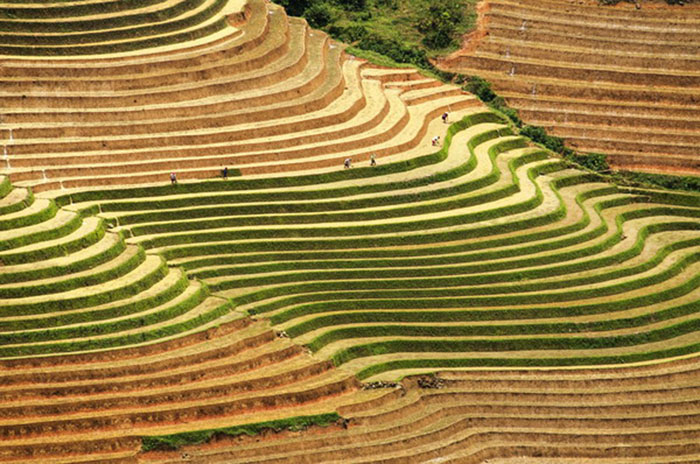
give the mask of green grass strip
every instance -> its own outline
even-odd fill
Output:
[[[5,240],[0,240],[0,251],[10,250],[16,248],[22,247],[36,243],[53,240],[70,234],[78,229],[82,223],[82,218],[77,213],[68,222],[54,229],[40,230],[33,233],[29,233]],[[50,257],[62,256],[65,252],[59,247],[51,247],[43,249],[27,252],[3,253],[0,257],[0,262],[6,265],[15,264],[19,264],[47,259]]]
[[[247,229],[162,236],[142,241],[141,245],[148,249],[152,248],[196,243],[200,241],[211,242],[233,240],[252,240],[264,238],[330,237],[343,236],[353,236],[407,232],[460,225],[482,221],[519,213],[531,210],[539,205],[543,199],[543,195],[540,189],[536,185],[536,195],[521,202],[497,208],[471,213],[433,219],[426,219],[386,224],[348,226],[335,228],[261,229]],[[529,176],[533,178],[554,166],[556,170],[564,167],[559,161],[552,161],[551,166],[541,166],[530,169]],[[497,229],[502,230],[502,225],[484,226],[478,229],[460,231],[462,239],[478,231],[482,233],[487,230]],[[540,218],[562,219],[565,214],[564,207],[560,202],[558,210]],[[517,220],[512,223],[517,228]]]
[[[145,252],[140,248],[138,252],[125,261],[111,268],[99,272],[94,272],[89,275],[74,277],[48,283],[34,285],[30,282],[25,286],[0,287],[0,298],[22,298],[39,295],[48,295],[53,293],[66,292],[78,288],[97,285],[116,279],[130,272],[140,265],[145,260]]]
[[[429,211],[436,211],[471,206],[501,199],[513,194],[518,189],[511,185],[493,192],[426,205],[410,206],[414,203],[466,194],[495,182],[499,176],[496,172],[490,175],[451,187],[422,192],[418,194],[403,194],[374,198],[333,201],[325,201],[317,203],[285,203],[225,206],[178,211],[154,212],[128,216],[119,218],[120,225],[143,221],[153,222],[160,221],[169,223],[132,227],[132,232],[137,235],[242,225],[255,225],[289,223],[302,223],[348,221],[363,221],[378,215],[373,211],[341,213],[345,211],[391,205],[410,205],[395,209],[382,211],[383,217],[398,217],[419,214]],[[529,157],[521,159],[523,163],[546,159],[545,153],[533,153]],[[177,222],[217,215],[215,220]],[[322,212],[330,213],[290,217],[291,214]],[[219,216],[238,216],[223,219]],[[253,215],[266,217],[247,217]]]
[[[73,298],[32,303],[26,303],[6,304],[0,308],[0,317],[10,317],[20,315],[40,314],[65,310],[70,310],[83,308],[108,303],[133,296],[147,289],[165,277],[169,271],[164,261],[156,269],[124,287],[107,291],[92,293],[81,296],[77,296]]]
[[[57,206],[52,200],[47,206],[47,207],[28,215],[9,219],[4,219],[0,218],[0,231],[26,227],[47,221],[55,216],[58,210]]]
[[[19,211],[28,207],[32,205],[35,199],[32,191],[28,189],[28,194],[22,201],[4,206],[0,207],[0,216],[13,213]]]
[[[700,319],[692,319],[662,328],[640,333],[602,337],[569,337],[547,338],[515,338],[504,340],[422,340],[418,339],[402,340],[391,340],[354,346],[335,353],[331,359],[335,365],[339,366],[357,358],[376,356],[393,353],[437,353],[441,352],[462,353],[475,352],[532,351],[553,350],[557,351],[576,350],[595,350],[636,346],[663,341],[668,341],[681,336],[700,331]]]
[[[243,435],[254,436],[269,431],[280,432],[284,430],[295,431],[300,431],[312,426],[326,427],[342,419],[336,412],[317,415],[307,416],[299,416],[283,419],[229,427],[168,435],[142,437],[142,451],[175,450],[187,445],[199,445],[210,442],[214,437],[235,437]]]
[[[439,279],[436,286],[451,286],[454,278],[456,284],[473,285],[514,282],[578,273],[620,264],[638,255],[643,249],[645,240],[650,234],[668,231],[700,230],[700,224],[693,222],[678,221],[650,225],[640,229],[639,235],[633,246],[622,252],[575,263],[566,262],[579,258],[583,258],[602,252],[620,241],[621,232],[596,245],[573,251],[493,263],[464,264],[460,266],[436,267],[440,263],[439,258],[428,262],[421,262],[421,267],[415,267],[415,261],[411,264],[410,269],[367,269],[347,271],[341,271],[331,266],[332,271],[318,272],[305,272],[267,277],[253,281],[256,285],[295,281],[324,281],[323,285],[325,289],[355,288],[351,282],[336,284],[327,281],[349,279],[362,279],[366,281],[412,277],[424,277],[447,276],[449,279]],[[552,284],[556,288],[600,282],[638,274],[652,268],[672,251],[685,247],[694,246],[698,241],[691,240],[664,247],[653,259],[639,265],[602,272],[596,275]],[[263,290],[265,298],[308,291],[311,288],[287,286],[280,291]],[[256,271],[264,272],[270,270],[267,265],[261,267],[247,267],[236,273],[242,276],[247,276]],[[281,300],[255,308],[255,313],[270,311],[281,307]],[[292,263],[287,263],[289,268],[295,270],[304,269],[304,263]],[[547,268],[518,270],[522,266],[533,267],[537,265],[551,265]],[[475,260],[483,259],[485,255],[476,255]],[[511,271],[495,275],[494,271]],[[479,272],[489,272],[487,276],[476,274]],[[241,304],[245,301],[240,297],[236,300]],[[491,252],[498,258],[498,250]],[[343,263],[352,265],[352,260]],[[247,303],[255,300],[248,297]],[[244,279],[256,279],[255,277],[245,277]]]
[[[665,359],[692,354],[700,352],[700,343],[663,350],[614,356],[602,356],[576,357],[553,359],[539,358],[480,358],[444,359],[427,359],[399,360],[376,364],[363,369],[355,375],[360,379],[365,379],[391,370],[424,368],[429,369],[447,369],[477,367],[503,367],[507,368],[528,367],[555,367],[578,366],[589,366],[618,365]]]
[[[133,334],[97,339],[88,339],[76,341],[41,345],[27,345],[7,347],[0,347],[0,357],[10,358],[17,357],[60,353],[77,352],[92,350],[107,349],[143,343],[177,335],[201,326],[224,316],[233,310],[233,306],[228,301],[214,309],[193,319],[151,330]]]
[[[83,271],[99,265],[115,258],[126,249],[126,243],[122,240],[114,242],[114,245],[99,253],[85,259],[73,261],[68,264],[28,270],[24,271],[8,272],[0,274],[0,284],[13,283],[42,279],[64,275],[68,275]],[[75,251],[88,247],[96,243],[104,237],[105,231],[102,226],[91,233],[89,237],[84,237],[75,245],[76,249],[66,244],[56,248],[64,250],[64,255],[68,255]]]
[[[353,250],[352,260],[368,259],[367,263],[376,262],[389,267],[394,263],[400,263],[402,258],[408,263],[415,264],[416,260],[408,258],[422,257],[421,262],[432,264],[459,262],[478,260],[484,261],[502,258],[502,250],[474,251],[474,244],[446,245],[435,244],[434,248],[420,248],[380,250],[369,249]],[[344,251],[309,251],[302,253],[288,251],[286,252],[253,254],[240,256],[235,254],[229,254],[220,256],[196,258],[182,263],[183,269],[190,270],[202,267],[285,261],[295,261],[301,268],[305,267],[301,262],[308,260],[344,260],[348,258],[348,254]],[[533,245],[509,250],[509,255],[514,257],[544,251],[555,250],[592,239],[605,232],[604,224],[597,229],[584,233],[583,237],[568,237],[562,232],[563,238],[557,240],[543,241]],[[566,227],[567,232],[572,233],[588,224],[590,219],[587,210],[583,208],[583,201],[600,196],[609,195],[618,192],[614,186],[592,189],[575,197],[575,202],[584,212],[584,219],[575,225]],[[446,255],[471,252],[469,256],[446,257],[436,255]],[[503,246],[503,242],[499,240],[498,245]]]
[[[348,299],[339,301],[312,303],[296,306],[274,315],[270,319],[273,324],[280,324],[307,315],[351,310],[358,311],[366,309],[374,310],[379,309],[417,310],[422,309],[453,309],[552,304],[582,300],[605,296],[619,295],[663,282],[681,273],[686,267],[700,259],[697,253],[686,256],[671,267],[661,272],[643,278],[616,283],[605,287],[586,288],[563,292],[518,294],[534,291],[534,285],[526,281],[519,285],[504,289],[464,288],[436,291],[435,295],[421,299],[420,289],[432,286],[440,287],[440,279],[436,279],[432,282],[414,280],[407,282],[397,281],[359,282],[353,287],[361,287],[365,289],[388,288],[403,288],[403,293],[399,292],[394,294],[392,299],[374,299],[356,300]],[[607,303],[598,303],[595,312],[607,308],[623,307],[628,308],[637,305],[646,305],[684,295],[697,288],[700,283],[700,274],[677,286],[651,295],[622,299]],[[577,315],[583,306],[570,306],[570,316]],[[553,308],[540,308],[541,317],[550,312]],[[469,277],[455,282],[469,285]],[[549,288],[558,289],[556,282],[549,285]],[[488,292],[499,293],[511,293],[489,296]],[[351,282],[345,282],[345,288],[352,288]],[[454,282],[449,282],[442,286],[448,286]]]
[[[159,293],[148,297],[141,296],[137,300],[119,305],[111,306],[105,309],[92,309],[45,317],[40,317],[28,319],[6,319],[0,320],[0,331],[15,331],[30,330],[76,324],[94,322],[113,318],[115,314],[126,316],[145,311],[151,308],[159,306],[173,299],[186,290],[190,283],[183,273],[179,280]]]
[[[335,202],[325,202],[316,204],[260,205],[257,215],[253,216],[255,207],[248,208],[250,216],[239,216],[197,221],[182,221],[190,217],[181,217],[157,224],[133,227],[131,231],[135,235],[167,233],[228,227],[287,224],[309,224],[331,222],[360,222],[382,219],[411,217],[417,215],[481,205],[511,196],[519,190],[516,185],[512,184],[492,192],[456,198],[496,181],[499,175],[495,174],[454,187],[405,195],[389,196],[383,198],[349,201],[339,204]],[[544,153],[535,153],[517,160],[523,164],[548,159]],[[342,212],[343,210],[375,207],[396,204],[402,205],[393,209]],[[236,214],[236,208],[220,207],[219,215]],[[291,213],[311,213],[314,209],[324,213],[296,215]],[[447,197],[439,202],[426,203],[432,199],[439,199]]]
[[[307,191],[259,193],[186,198],[159,201],[118,203],[107,203],[102,206],[102,211],[107,212],[134,209],[156,209],[189,208],[183,211],[174,211],[150,212],[119,216],[119,225],[134,224],[142,222],[172,221],[184,218],[191,219],[214,216],[233,215],[305,213],[331,210],[338,211],[414,202],[419,198],[414,194],[405,194],[367,199],[341,200],[332,202],[324,201],[330,198],[413,188],[447,180],[455,179],[465,175],[474,169],[477,161],[472,152],[470,158],[458,167],[422,178],[407,181],[348,187],[336,189]],[[420,199],[430,199],[470,192],[488,185],[498,179],[498,171],[494,170],[486,176],[478,179],[473,179],[456,186],[421,193]],[[499,129],[486,132],[490,140],[510,134],[507,130]],[[546,158],[545,152],[531,153],[531,162]],[[298,200],[324,200],[323,203],[290,203]],[[228,203],[275,203],[267,204],[224,206]],[[193,208],[197,206],[211,206],[208,208]],[[523,146],[521,141],[511,143]]]
[[[539,323],[498,325],[494,324],[481,325],[392,325],[400,322],[405,323],[400,314],[396,315],[394,320],[380,326],[375,325],[369,326],[347,327],[333,329],[313,339],[307,346],[313,351],[317,351],[325,346],[338,341],[355,338],[392,337],[480,337],[566,334],[609,331],[622,329],[637,328],[641,329],[649,325],[663,321],[667,321],[698,313],[697,303],[694,302],[645,315],[629,318],[590,322]],[[294,331],[284,330],[289,336],[297,336]]]
[[[2,180],[0,180],[0,198],[4,198],[6,196],[11,192],[13,188],[10,179],[6,176],[2,176]]]
[[[123,318],[123,314],[116,313],[121,319],[117,321],[108,321],[98,324],[93,323],[75,327],[50,329],[41,331],[17,332],[6,334],[0,334],[0,346],[12,344],[28,344],[65,339],[94,337],[106,334],[136,329],[173,319],[191,310],[203,301],[208,295],[207,287],[203,286],[190,296],[177,304],[157,312],[144,315],[136,313],[132,318]]]

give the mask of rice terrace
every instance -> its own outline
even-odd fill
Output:
[[[690,0],[241,0],[0,0],[0,464],[347,463],[634,464],[700,463],[700,1]]]

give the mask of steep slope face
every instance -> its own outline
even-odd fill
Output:
[[[700,170],[700,6],[696,4],[681,6],[642,3],[643,7],[603,7],[594,2],[573,2],[562,0],[486,0],[480,4],[482,28],[467,39],[464,49],[438,62],[441,68],[487,78],[511,106],[518,109],[525,122],[545,127],[554,135],[563,137],[570,146],[581,151],[608,154],[615,168],[697,175]]]

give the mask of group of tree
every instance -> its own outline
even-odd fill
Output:
[[[386,55],[395,60],[420,66],[425,64],[426,56],[436,51],[443,51],[459,46],[461,35],[469,29],[471,18],[471,7],[475,0],[275,0],[287,9],[289,15],[305,17],[312,27],[322,29],[329,33],[335,38],[363,49],[370,50]]]

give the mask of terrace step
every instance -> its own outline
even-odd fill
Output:
[[[496,91],[507,98],[514,107],[525,110],[521,114],[526,123],[546,126],[556,135],[563,137],[570,146],[579,150],[608,154],[613,166],[657,172],[698,173],[698,166],[692,163],[693,142],[683,145],[682,137],[697,134],[695,124],[683,116],[698,110],[698,99],[685,91],[698,84],[691,82],[700,66],[697,61],[699,21],[696,9],[655,9],[650,13],[640,11],[633,15],[609,8],[597,9],[585,4],[574,5],[562,0],[548,1],[535,5],[517,0],[497,0],[481,13],[487,22],[488,35],[470,51],[459,52],[444,60],[440,66],[448,70],[480,75],[493,83]],[[592,126],[637,134],[636,143],[592,130]],[[640,129],[649,139],[646,144],[639,140]],[[658,124],[654,123],[654,114],[666,115]],[[558,115],[551,112],[554,108],[562,108]],[[684,131],[674,138],[669,133]],[[590,110],[605,107],[605,112]]]
[[[1,36],[5,51],[32,42],[26,53],[112,49],[102,56],[9,57],[2,66],[4,173],[22,188],[13,193],[7,176],[0,179],[0,222],[10,219],[0,241],[0,367],[0,461],[65,463],[212,462],[406,462],[445,460],[476,463],[519,456],[553,462],[688,462],[698,455],[700,387],[697,374],[698,223],[697,195],[612,184],[603,175],[579,170],[529,143],[459,88],[429,79],[412,69],[384,69],[345,54],[342,46],[263,0],[174,0],[118,3],[89,0],[41,5],[25,0],[0,7],[20,11],[5,29],[31,24],[35,37],[16,28]],[[670,8],[666,18],[649,10],[603,9],[591,2],[492,0],[489,33],[474,57],[454,55],[454,63],[488,63],[482,73],[535,123],[563,127],[572,138],[592,135],[600,143],[624,141],[647,148],[610,151],[619,163],[636,158],[675,168],[690,159],[695,127],[696,7]],[[142,437],[194,432],[334,412],[344,418],[324,428],[215,439],[173,452],[139,453]],[[148,15],[174,5],[182,12],[151,24]],[[73,17],[36,18],[41,9],[80,12]],[[86,29],[60,35],[40,28],[74,28],[79,23]],[[361,385],[358,380],[396,380],[403,381]],[[169,185],[169,173],[176,171],[179,185]],[[225,165],[232,176],[216,180]]]
[[[31,205],[34,199],[29,189],[17,188],[13,188],[10,193],[0,199],[0,215],[3,216],[25,208]]]
[[[7,55],[59,56],[64,55],[90,55],[137,50],[165,44],[178,44],[211,35],[229,27],[225,16],[218,16],[222,13],[234,13],[241,10],[242,4],[239,0],[206,0],[197,2],[188,2],[182,1],[175,3],[171,9],[176,15],[180,11],[179,20],[159,22],[167,15],[162,12],[144,10],[127,17],[134,23],[150,23],[150,24],[120,30],[119,25],[120,16],[95,17],[85,16],[82,21],[73,22],[79,26],[96,32],[84,32],[78,36],[81,42],[80,46],[71,45],[70,41],[71,35],[62,34],[53,36],[35,36],[3,35],[0,40],[11,43],[32,42],[33,46],[4,45],[0,47],[0,53]],[[77,8],[68,6],[56,21],[57,25],[52,27],[50,22],[16,21],[14,27],[34,32],[41,30],[59,31],[70,25],[63,19]],[[13,12],[27,11],[14,9]],[[174,28],[176,33],[170,33]]]

